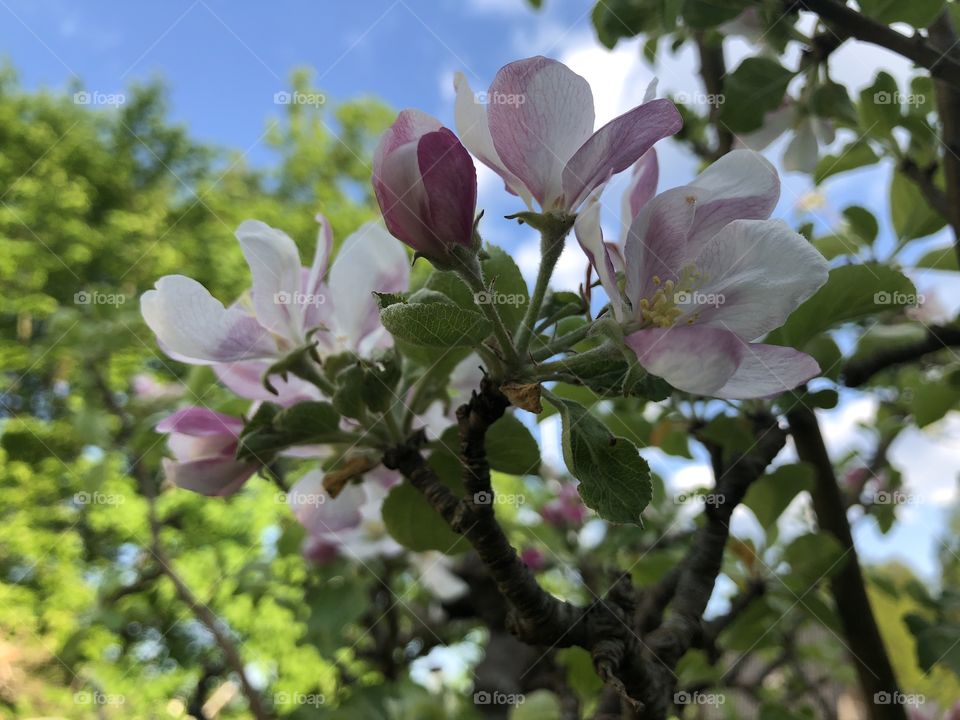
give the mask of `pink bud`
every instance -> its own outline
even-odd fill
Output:
[[[469,154],[454,134],[429,115],[416,110],[403,110],[383,136],[374,157],[372,183],[387,229],[396,237],[422,255],[434,261],[442,261],[453,248],[459,245],[472,248],[477,191],[476,171]]]
[[[546,562],[544,555],[537,549],[533,547],[526,547],[521,550],[520,557],[521,561],[532,571],[537,572],[545,568]]]
[[[540,510],[540,514],[546,522],[557,527],[577,526],[581,524],[586,516],[587,511],[574,484],[567,484],[562,487],[558,496],[544,505]]]

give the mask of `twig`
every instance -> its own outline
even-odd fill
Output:
[[[853,388],[862,386],[878,373],[893,367],[918,360],[926,355],[951,347],[960,346],[960,326],[952,325],[928,326],[926,337],[912,344],[881,349],[864,358],[848,362],[843,369],[842,375],[846,386]]]
[[[868,598],[843,501],[815,414],[808,408],[801,406],[786,413],[800,460],[813,466],[815,473],[815,485],[812,493],[814,508],[820,528],[836,537],[844,554],[830,579],[830,587],[848,646],[859,677],[871,720],[907,720],[903,705],[897,703],[881,704],[870,701],[879,693],[887,693],[894,698],[899,694],[899,687]]]

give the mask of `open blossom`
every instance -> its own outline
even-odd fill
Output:
[[[599,205],[594,202],[577,220],[576,232],[582,245],[593,250],[595,267],[616,315],[632,333],[625,338],[645,369],[685,392],[737,400],[775,395],[798,385],[820,373],[814,359],[795,349],[752,342],[783,324],[792,311],[827,281],[826,260],[802,237],[781,221],[768,219],[779,197],[779,181],[774,167],[761,156],[745,149],[731,152],[710,166],[691,184],[662,193],[644,205],[631,224],[623,250],[625,291],[622,295],[612,269],[611,253],[603,242],[599,222]]]
[[[243,428],[243,419],[219,413],[203,407],[189,407],[173,413],[156,425],[158,432],[169,434],[168,447],[174,455],[173,459],[165,458],[162,463],[166,478],[177,486],[210,496],[226,496],[234,493],[258,470],[255,464],[235,460],[239,435]]]
[[[308,342],[309,332],[319,329],[311,338],[321,356],[348,350],[364,354],[391,341],[380,323],[373,291],[394,292],[406,289],[409,271],[405,252],[378,223],[367,224],[346,239],[328,273],[332,236],[326,219],[319,215],[320,231],[312,267],[302,268],[296,244],[283,232],[258,221],[244,221],[236,234],[251,270],[253,285],[251,294],[227,308],[196,281],[180,275],[166,276],[141,297],[141,312],[165,353],[186,363],[213,365],[220,379],[237,394],[250,399],[279,401],[262,386],[262,377],[270,365]],[[275,379],[281,405],[318,397],[316,388],[292,376],[286,381]]]
[[[420,111],[408,109],[401,112],[394,123],[384,134],[374,156],[372,182],[383,217],[389,231],[420,254],[434,261],[441,261],[453,246],[473,246],[473,229],[477,195],[476,171],[469,154],[454,134],[432,117]]]
[[[628,168],[658,141],[677,132],[682,127],[682,118],[673,103],[665,99],[650,100],[614,119],[594,132],[595,115],[592,92],[586,80],[555,60],[539,56],[507,64],[497,72],[486,96],[486,104],[479,103],[464,76],[458,73],[455,80],[457,129],[464,144],[475,156],[501,176],[509,191],[521,197],[532,210],[534,199],[543,211],[558,210],[575,212],[593,191],[602,186],[614,175]]]

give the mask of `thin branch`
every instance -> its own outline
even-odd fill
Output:
[[[815,482],[812,494],[814,508],[820,528],[835,537],[844,553],[830,579],[830,586],[846,641],[859,677],[871,720],[907,720],[903,704],[893,703],[884,705],[871,701],[879,692],[894,697],[898,696],[899,687],[867,594],[844,503],[816,416],[809,408],[801,406],[787,412],[790,432],[793,437],[800,460],[813,466],[815,473]]]
[[[933,77],[949,83],[955,87],[960,88],[960,63],[950,52],[942,51],[918,35],[909,37],[835,0],[797,0],[793,5],[814,12],[841,37],[850,37],[886,48],[910,60],[929,71]]]
[[[896,366],[918,360],[929,354],[943,350],[949,347],[960,347],[960,326],[954,325],[928,326],[926,335],[923,339],[911,344],[880,349],[869,356],[848,362],[843,369],[842,375],[846,386],[853,388],[862,386],[878,373]]]
[[[951,199],[946,205],[944,216],[953,229],[955,250],[960,263],[960,204],[957,200],[960,196],[960,89],[953,83],[938,81],[934,83],[936,103],[940,124],[941,141],[944,149],[942,162],[946,189],[946,198]],[[959,41],[950,10],[945,8],[938,18],[929,28],[930,41],[937,49],[945,54],[950,53]]]
[[[724,79],[727,73],[723,49],[722,39],[711,42],[706,39],[703,32],[696,32],[695,38],[700,64],[699,72],[708,98],[717,99],[723,97],[724,87]],[[734,143],[734,134],[722,123],[717,120],[722,106],[719,102],[711,102],[709,106],[709,113],[708,120],[715,127],[717,134],[717,147],[709,152],[712,159],[716,159],[731,151]]]

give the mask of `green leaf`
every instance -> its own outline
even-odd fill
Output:
[[[509,414],[503,416],[488,429],[486,440],[487,456],[491,468],[500,472],[516,475],[536,474],[539,470],[540,464],[539,446],[525,425],[514,416]]]
[[[558,409],[562,422],[562,443],[564,459],[570,472],[580,481],[578,490],[585,504],[596,511],[602,518],[614,522],[639,524],[641,512],[649,503],[653,492],[649,467],[630,440],[614,437],[604,425],[579,404],[549,395],[546,399]]]
[[[783,326],[769,335],[766,342],[798,348],[802,348],[818,334],[846,322],[861,319],[870,315],[916,304],[915,287],[903,274],[887,266],[875,264],[848,265],[831,270],[826,284],[794,312]]]
[[[792,464],[779,467],[752,484],[745,497],[743,504],[753,512],[761,526],[767,531],[769,537],[775,528],[778,518],[799,493],[812,487],[813,471],[809,465],[801,464]]]
[[[855,125],[858,119],[857,112],[845,86],[828,80],[816,86],[812,94],[810,102],[814,114],[820,117],[838,119],[850,125]]]
[[[933,234],[945,226],[946,220],[938,213],[932,209],[915,183],[900,172],[894,172],[890,190],[890,207],[892,223],[899,238],[906,239],[913,239]]]
[[[960,675],[960,626],[950,623],[931,623],[919,615],[915,614],[910,614],[903,618],[916,639],[917,661],[923,671],[928,674],[935,666],[942,665],[950,669],[956,674]]]
[[[525,425],[513,415],[506,414],[489,427],[486,437],[486,448],[489,465],[493,470],[512,475],[524,475],[535,474],[539,471],[540,461],[539,446]],[[446,429],[440,439],[442,445],[453,453],[460,445],[458,426],[453,426]]]
[[[820,532],[802,535],[791,542],[784,551],[784,559],[790,566],[790,572],[783,576],[784,583],[797,594],[804,594],[813,586],[840,568],[843,551],[838,541],[829,533]]]
[[[857,242],[849,236],[844,234],[833,234],[824,236],[815,239],[813,244],[816,248],[828,261],[840,256],[856,254],[859,248]]]
[[[960,405],[960,389],[951,383],[949,376],[933,380],[929,380],[921,378],[915,383],[908,386],[912,392],[909,403],[910,408],[918,427],[925,427],[942,418],[949,411]]]
[[[466,310],[453,304],[441,303],[406,303],[391,305],[383,310],[380,315],[384,327],[396,338],[416,345],[434,347],[474,347],[481,344],[491,332],[490,323],[480,313]]]
[[[689,27],[700,29],[710,29],[736,18],[750,3],[745,0],[685,0],[683,7],[683,19]]]
[[[866,141],[860,140],[849,142],[837,155],[828,154],[820,158],[814,172],[814,180],[817,185],[830,176],[876,163],[879,158]]]
[[[882,71],[877,74],[873,84],[861,91],[859,105],[861,128],[863,134],[881,138],[888,137],[891,133],[892,129],[900,123],[902,117],[899,87],[895,79],[888,73]]]
[[[953,245],[942,248],[939,248],[929,251],[920,258],[916,263],[916,267],[921,268],[933,269],[943,271],[952,271],[956,272],[959,271],[957,253]]]
[[[382,506],[382,516],[385,527],[393,539],[408,549],[419,552],[435,550],[448,554],[461,553],[469,548],[469,543],[458,534],[454,533],[418,490],[405,480],[391,489]],[[432,454],[428,461],[443,483],[453,488],[459,481],[459,461],[448,453],[441,452]]]
[[[859,5],[863,13],[886,25],[898,22],[907,23],[918,29],[924,29],[933,22],[942,11],[946,4],[943,0],[859,0]]]
[[[484,248],[488,256],[482,263],[484,277],[492,289],[489,299],[493,301],[508,330],[515,330],[524,316],[529,302],[528,288],[520,270],[512,256],[498,246],[488,245]]]
[[[318,401],[300,402],[281,411],[274,405],[265,402],[246,426],[241,434],[236,455],[238,459],[245,459],[268,463],[277,452],[291,446],[340,441],[340,416],[330,403]]]
[[[724,84],[724,102],[719,119],[735,133],[751,132],[762,127],[764,115],[781,105],[787,86],[795,74],[770,58],[751,57],[746,59],[731,73],[726,77]]]
[[[875,216],[868,210],[860,206],[853,205],[843,209],[843,214],[850,228],[856,236],[866,245],[872,245],[878,234],[879,226]]]

